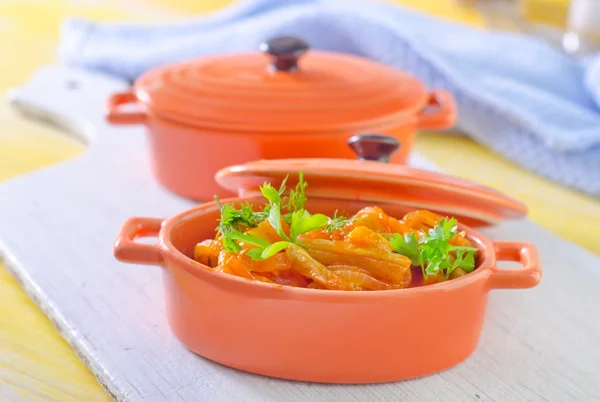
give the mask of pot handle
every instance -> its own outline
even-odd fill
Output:
[[[129,91],[130,92],[122,92],[111,95],[108,101],[106,119],[110,123],[118,125],[143,123],[147,115],[141,111],[129,112],[120,111],[119,107],[123,105],[137,102],[137,97],[133,92]]]
[[[417,115],[418,120],[417,125],[419,129],[444,129],[452,127],[456,121],[457,109],[454,99],[449,92],[441,90],[431,91],[425,108]]]
[[[127,220],[123,225],[114,245],[114,255],[117,260],[124,262],[136,264],[155,265],[163,265],[163,257],[160,248],[155,244],[144,244],[135,242],[136,238],[144,236],[157,236],[162,226],[163,219],[140,217],[134,217]]]
[[[537,250],[532,244],[517,242],[508,242],[498,241],[493,242],[497,261],[514,261],[519,262],[523,265],[523,269],[500,269],[496,266],[492,268],[492,273],[489,278],[489,286],[493,289],[504,289],[527,288],[535,287],[540,282],[542,275],[542,271]]]

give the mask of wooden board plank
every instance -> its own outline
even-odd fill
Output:
[[[593,342],[600,338],[599,293],[596,289],[600,272],[600,259],[579,247],[564,241],[528,221],[509,223],[484,231],[494,239],[531,241],[538,245],[544,265],[544,278],[539,288],[523,291],[495,291],[491,294],[483,335],[477,351],[463,364],[439,374],[418,380],[369,386],[331,386],[275,380],[244,373],[209,362],[188,351],[170,333],[165,317],[160,269],[120,264],[112,257],[112,244],[123,220],[134,215],[169,217],[193,204],[165,191],[150,176],[143,132],[140,128],[114,128],[105,124],[101,116],[104,101],[109,92],[125,87],[124,83],[82,72],[48,69],[41,72],[18,95],[22,109],[51,118],[60,114],[75,132],[85,132],[91,147],[83,155],[73,160],[0,184],[0,240],[3,258],[15,275],[95,373],[113,397],[125,401],[208,401],[393,400],[463,401],[468,400],[507,401],[514,400],[587,401],[596,400],[600,394],[600,350]],[[68,91],[65,81],[75,79],[81,83],[79,91]]]

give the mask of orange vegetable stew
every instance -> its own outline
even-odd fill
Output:
[[[260,187],[266,204],[258,211],[250,204],[221,204],[216,198],[221,214],[215,238],[202,241],[195,246],[193,259],[213,269],[248,279],[289,286],[319,289],[355,291],[390,290],[432,284],[461,277],[474,270],[478,251],[458,228],[456,219],[441,216],[426,210],[417,210],[409,213],[399,220],[388,215],[378,206],[367,207],[350,216],[336,213],[332,216],[312,214],[305,209],[307,184],[300,172],[298,184],[285,197],[286,179],[278,190],[268,183]]]

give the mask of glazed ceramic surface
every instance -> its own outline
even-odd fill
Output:
[[[293,187],[297,182],[297,172],[302,171],[309,185],[306,190],[308,197],[333,198],[349,200],[361,200],[388,208],[394,208],[399,205],[412,209],[428,209],[443,215],[455,217],[465,224],[474,227],[496,224],[504,220],[522,219],[527,213],[527,207],[520,202],[490,188],[443,174],[395,164],[382,163],[372,160],[311,159],[261,160],[224,168],[218,172],[215,179],[220,186],[241,195],[260,195],[259,186],[267,181],[278,187],[287,176],[288,187]],[[363,144],[363,148],[374,143],[381,147],[371,155],[375,160],[383,151],[394,152],[383,148],[386,137],[379,136],[372,140],[367,136],[356,136],[356,144]],[[362,149],[363,154],[369,149]]]
[[[259,52],[208,57],[176,63],[149,71],[138,79],[131,90],[115,94],[109,99],[106,119],[113,124],[144,124],[147,130],[155,177],[168,189],[180,195],[197,200],[210,200],[215,193],[224,196],[233,194],[213,184],[214,174],[223,167],[260,159],[306,158],[311,157],[334,158],[352,158],[353,154],[346,143],[352,135],[371,132],[392,136],[401,142],[401,148],[391,159],[391,163],[404,163],[411,149],[414,135],[418,129],[447,129],[455,123],[457,106],[446,91],[428,91],[420,81],[406,73],[357,56],[308,50],[308,45],[298,38],[275,38],[264,43]],[[135,110],[124,110],[127,105]]]
[[[454,366],[469,356],[477,346],[485,312],[488,291],[498,288],[526,288],[535,286],[541,280],[541,269],[535,248],[531,244],[514,242],[491,242],[470,228],[460,227],[480,250],[479,268],[464,277],[443,283],[416,288],[384,291],[359,292],[304,289],[258,282],[215,271],[191,259],[195,244],[204,239],[214,237],[219,211],[215,203],[211,201],[165,221],[151,218],[133,218],[125,223],[115,245],[115,257],[124,262],[162,266],[169,322],[173,332],[187,347],[202,356],[231,367],[263,375],[303,381],[334,383],[368,383],[394,381],[427,375]],[[336,208],[351,212],[372,204],[360,201],[312,198],[307,206],[312,211],[332,214]],[[524,269],[502,270],[496,268],[496,260],[520,261]],[[142,244],[135,242],[137,236],[158,236],[157,244]],[[408,211],[404,206],[386,207],[391,215],[399,216]],[[246,198],[256,205],[265,201],[258,198]]]

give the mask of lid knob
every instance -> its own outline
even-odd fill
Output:
[[[348,144],[350,147],[356,154],[359,160],[367,160],[388,163],[391,156],[401,145],[399,141],[393,137],[376,134],[362,134],[353,136],[348,140]]]
[[[274,71],[291,72],[298,70],[298,59],[309,49],[309,45],[304,41],[298,38],[289,36],[275,37],[263,43],[260,46],[260,50],[264,53],[268,54],[272,61],[270,69]]]

